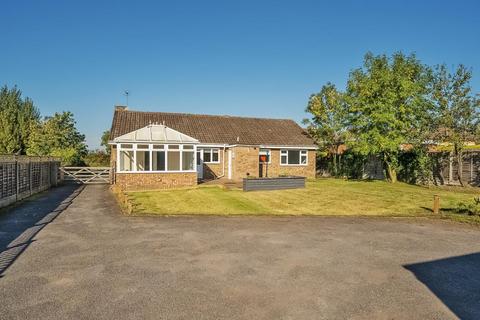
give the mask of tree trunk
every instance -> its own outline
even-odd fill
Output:
[[[384,160],[386,167],[387,171],[388,179],[391,183],[396,183],[397,181],[397,173],[396,168],[394,165],[394,161],[386,154],[384,154]]]
[[[395,168],[389,163],[387,163],[387,168],[388,178],[391,183],[396,183],[397,181],[397,172]]]
[[[337,156],[335,152],[333,155],[333,167],[334,177],[337,177],[338,176],[337,167]]]
[[[462,180],[463,166],[463,154],[462,150],[459,149],[461,148],[455,147],[456,158],[457,164],[457,178],[461,186],[464,187],[463,178]]]

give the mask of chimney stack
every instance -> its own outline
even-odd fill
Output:
[[[114,106],[115,111],[125,111],[127,110],[127,106],[116,105],[115,108]]]

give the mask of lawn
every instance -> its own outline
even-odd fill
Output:
[[[449,189],[433,187],[429,188],[401,183],[392,184],[382,181],[346,181],[338,179],[319,179],[307,182],[307,187],[303,189],[243,192],[239,189],[228,190],[217,186],[200,186],[196,188],[161,191],[139,192],[132,192],[128,194],[133,206],[133,214],[213,214],[224,215],[247,214],[298,215],[358,215],[417,216],[432,215],[431,209],[434,195],[438,194],[441,200],[442,216],[447,217],[452,216],[457,220],[480,221],[479,217],[470,217],[452,213],[452,209],[456,207],[461,201],[472,201],[474,196],[480,193],[478,189],[470,188],[459,188]]]

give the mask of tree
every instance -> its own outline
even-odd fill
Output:
[[[346,127],[346,120],[347,110],[344,98],[344,94],[338,91],[335,86],[329,82],[321,88],[320,92],[316,94],[312,94],[309,99],[306,111],[312,115],[312,119],[305,119],[304,123],[308,125],[307,129],[310,134],[316,141],[319,146],[332,157],[333,175],[338,176],[338,166],[339,148],[345,141],[347,132]]]
[[[87,155],[85,156],[84,156],[83,160],[86,166],[93,167],[109,167],[110,165],[110,157],[105,151],[101,150],[96,150],[94,151],[89,151]]]
[[[56,113],[51,117],[46,117],[43,122],[35,127],[28,145],[27,154],[32,155],[48,155],[61,157],[63,165],[78,165],[82,164],[82,157],[87,154],[87,148],[85,142],[85,136],[79,132],[75,126],[76,123],[71,112],[64,112],[62,113]]]
[[[428,123],[428,117],[431,106],[427,98],[430,75],[429,69],[419,62],[414,55],[406,56],[401,53],[396,53],[390,58],[385,55],[375,56],[369,53],[365,55],[363,68],[356,69],[351,73],[347,84],[346,101],[348,105],[349,129],[353,134],[353,139],[348,141],[352,149],[362,155],[379,155],[384,163],[388,177],[391,182],[396,182],[399,165],[398,157],[403,144],[417,145],[423,142],[422,136]]]
[[[24,154],[26,151],[26,145],[30,137],[30,133],[40,120],[40,114],[38,110],[34,105],[31,99],[27,98],[23,99],[21,91],[15,87],[9,89],[6,85],[0,89],[0,153],[11,154],[15,153],[20,154]]]
[[[111,151],[110,145],[108,144],[110,137],[110,132],[111,131],[107,130],[103,132],[101,139],[101,146],[105,148],[105,151],[107,155],[110,155]]]
[[[431,88],[432,92],[431,96],[434,106],[434,122],[436,126],[436,139],[441,142],[449,142],[452,146],[452,154],[458,166],[457,177],[461,185],[464,185],[461,177],[464,145],[468,141],[474,141],[478,132],[479,116],[480,99],[472,94],[470,84],[472,73],[464,65],[459,65],[453,74],[448,71],[445,65],[436,65]]]

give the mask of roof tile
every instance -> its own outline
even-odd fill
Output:
[[[116,109],[113,118],[110,139],[112,140],[117,137],[144,127],[150,124],[163,124],[175,130],[197,139],[202,143],[257,145],[302,146],[315,146],[314,142],[302,128],[293,120],[285,119],[254,118],[246,117],[191,114],[181,113],[152,112],[132,111],[128,110]]]

